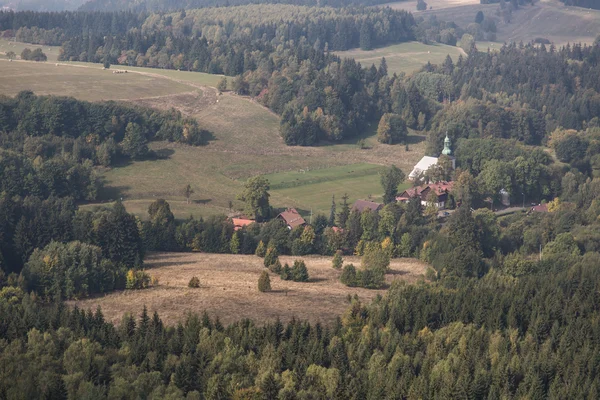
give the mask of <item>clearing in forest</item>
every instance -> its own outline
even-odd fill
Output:
[[[295,259],[302,258],[306,263],[310,278],[309,282],[282,281],[276,274],[270,273],[272,293],[260,293],[257,288],[258,279],[264,268],[262,259],[252,255],[227,255],[196,253],[157,253],[149,256],[146,262],[147,272],[159,279],[159,286],[144,290],[116,292],[99,297],[78,301],[70,301],[70,305],[93,310],[100,306],[106,319],[117,324],[125,313],[139,315],[144,305],[152,312],[157,311],[165,323],[173,324],[182,319],[187,312],[200,313],[205,311],[214,318],[217,314],[222,322],[228,324],[248,317],[258,323],[273,321],[278,318],[286,322],[295,317],[306,321],[330,324],[348,308],[347,296],[357,294],[361,301],[367,302],[386,291],[347,287],[338,282],[341,271],[331,268],[331,257],[310,256],[306,257],[280,257],[281,262],[292,264]],[[392,259],[391,271],[386,277],[387,284],[397,279],[414,282],[424,275],[427,265],[415,259]],[[199,277],[201,288],[193,289],[188,287],[188,283],[193,276]],[[345,257],[345,262],[360,265],[359,257]]]
[[[449,54],[455,63],[460,54],[464,54],[463,50],[458,47],[440,44],[435,44],[427,45],[417,42],[405,42],[407,43],[396,44],[367,51],[358,49],[354,49],[335,53],[342,58],[352,58],[361,63],[362,67],[367,67],[373,64],[378,68],[382,58],[385,56],[389,74],[404,72],[408,74],[415,72],[429,62],[433,64],[441,64]]]

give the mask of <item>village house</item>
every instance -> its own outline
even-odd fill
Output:
[[[234,226],[234,231],[237,231],[253,223],[255,223],[255,220],[243,218],[231,218],[231,221]]]
[[[306,222],[298,212],[295,208],[289,208],[280,214],[276,217],[282,219],[290,230],[296,228],[297,226],[301,226],[306,224]]]
[[[396,201],[401,202],[407,202],[414,197],[419,197],[423,206],[427,206],[430,194],[433,190],[437,198],[434,204],[439,209],[443,209],[447,207],[449,195],[453,187],[454,182],[439,182],[416,187],[408,189],[401,193],[396,197]]]
[[[382,209],[384,205],[383,204],[365,200],[357,200],[352,207],[352,210],[356,210],[361,214],[364,210],[369,209],[374,212],[376,212]]]

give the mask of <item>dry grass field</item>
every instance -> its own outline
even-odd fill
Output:
[[[56,61],[58,58],[60,46],[56,46],[38,45],[26,43],[17,42],[3,38],[0,38],[0,58],[5,58],[7,52],[12,51],[19,57],[22,51],[26,48],[33,50],[41,48],[43,52],[47,55],[49,61]]]
[[[512,21],[507,24],[494,14],[499,4],[479,4],[480,0],[426,0],[427,5],[433,8],[425,11],[416,11],[416,1],[409,1],[385,4],[393,8],[409,10],[417,17],[435,16],[441,20],[454,22],[460,26],[464,27],[473,22],[476,14],[480,10],[488,17],[494,17],[497,21],[497,43],[522,41],[526,43],[538,37],[547,38],[558,46],[568,43],[580,42],[591,44],[600,33],[600,11],[576,7],[568,7],[557,0],[541,0],[536,2],[534,6],[524,6],[513,13]]]
[[[258,291],[257,284],[260,273],[264,270],[262,259],[255,256],[242,256],[195,253],[158,253],[150,255],[146,262],[148,272],[159,279],[159,286],[145,290],[116,292],[101,297],[69,302],[70,305],[93,310],[99,305],[108,320],[118,323],[126,312],[138,316],[145,304],[150,312],[157,311],[166,324],[174,324],[189,312],[198,313],[206,312],[213,317],[217,315],[225,325],[248,317],[259,323],[279,319],[287,321],[294,317],[312,322],[331,323],[348,308],[347,296],[357,294],[362,301],[369,301],[379,294],[383,294],[386,290],[370,290],[359,288],[348,288],[339,282],[340,271],[331,268],[331,257],[304,257],[311,281],[304,283],[285,281],[270,273],[273,292],[263,293]],[[426,265],[415,259],[393,259],[391,265],[391,272],[385,277],[388,284],[397,279],[415,282],[425,273]],[[200,279],[201,287],[197,289],[188,288],[188,282],[194,275]],[[346,257],[344,262],[360,265],[359,257]],[[292,263],[297,257],[280,257],[282,263]]]

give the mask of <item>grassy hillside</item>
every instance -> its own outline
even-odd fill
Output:
[[[123,100],[158,108],[176,108],[188,115],[197,117],[202,127],[212,131],[214,138],[207,147],[196,147],[162,142],[152,143],[151,148],[160,156],[158,160],[134,162],[124,166],[100,171],[105,187],[100,200],[106,203],[121,197],[129,211],[145,217],[148,205],[158,197],[168,199],[177,218],[228,212],[230,200],[237,209],[243,205],[235,200],[246,179],[255,175],[266,175],[281,187],[272,190],[272,204],[277,207],[294,206],[306,212],[328,212],[331,196],[335,194],[338,199],[347,191],[352,200],[372,195],[376,198],[381,195],[378,173],[380,166],[395,164],[407,173],[424,153],[424,137],[412,134],[410,152],[402,146],[381,145],[375,141],[375,126],[370,127],[362,136],[370,148],[363,151],[356,146],[357,138],[342,144],[326,144],[316,147],[290,147],[285,145],[279,135],[279,117],[264,107],[249,99],[227,93],[221,95],[212,87],[221,77],[198,73],[135,68],[126,74],[114,74],[94,64],[73,65],[0,60],[0,93],[11,95],[27,89],[43,94],[69,95],[86,100]],[[280,184],[291,179],[295,180],[298,170],[311,170],[306,177],[320,177],[318,182],[307,180],[300,186],[284,188]],[[191,205],[186,203],[181,190],[190,183],[195,191]]]
[[[427,45],[417,42],[407,42],[367,51],[356,49],[335,53],[341,57],[348,58],[353,58],[358,61],[364,66],[368,66],[372,64],[379,66],[382,57],[386,57],[389,73],[397,72],[396,73],[404,72],[409,74],[419,69],[429,61],[433,64],[441,64],[448,54],[455,61],[462,52],[460,48],[441,44]]]
[[[513,13],[512,21],[506,24],[494,14],[499,4],[481,5],[478,0],[426,0],[427,5],[434,8],[426,11],[416,11],[416,1],[409,1],[386,4],[392,8],[409,10],[417,17],[435,16],[441,20],[452,21],[461,26],[465,27],[474,21],[476,13],[481,10],[488,17],[493,17],[497,19],[497,43],[516,41],[528,42],[539,37],[546,38],[558,45],[577,42],[592,43],[600,33],[600,11],[566,6],[557,0],[540,0],[533,6],[524,6]]]
[[[26,48],[33,50],[41,48],[43,52],[47,55],[49,61],[56,61],[58,58],[60,47],[58,46],[37,45],[25,43],[17,42],[1,38],[0,37],[0,58],[6,58],[6,52],[13,51],[17,56],[19,58],[22,51]]]

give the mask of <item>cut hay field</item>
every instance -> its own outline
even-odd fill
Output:
[[[23,90],[30,90],[39,95],[73,96],[79,99],[91,101],[110,100],[129,100],[146,97],[166,96],[195,90],[186,85],[164,79],[138,74],[113,74],[110,70],[105,71],[100,68],[89,68],[78,66],[69,66],[61,64],[57,66],[53,63],[45,62],[37,63],[33,62],[0,60],[0,94],[12,96]]]
[[[285,281],[270,273],[272,293],[260,293],[257,288],[258,277],[264,269],[262,259],[255,256],[205,254],[201,253],[159,253],[150,255],[146,261],[147,272],[159,279],[159,286],[145,290],[116,292],[97,298],[68,302],[72,306],[94,310],[100,306],[106,319],[117,324],[125,313],[139,315],[145,304],[150,313],[157,311],[165,323],[174,324],[189,312],[198,313],[206,312],[213,317],[218,316],[225,325],[246,318],[262,323],[280,318],[284,323],[294,317],[314,323],[318,322],[330,324],[348,308],[347,296],[357,294],[361,300],[367,302],[386,291],[346,287],[339,282],[340,271],[331,268],[331,257],[304,257],[311,281],[304,283]],[[386,277],[387,284],[397,279],[415,283],[424,274],[427,266],[416,259],[393,259],[391,265],[391,271]],[[188,281],[196,275],[202,284],[198,289],[188,288]],[[358,257],[346,257],[345,262],[361,265]],[[280,257],[282,263],[292,263],[298,257]]]
[[[40,47],[47,56],[49,61],[57,61],[59,54],[60,46],[55,46],[39,45],[17,42],[3,38],[0,38],[0,58],[6,58],[6,52],[13,51],[19,58],[22,51],[26,48],[30,48],[32,51]]]
[[[369,66],[374,63],[378,68],[382,57],[386,58],[389,73],[399,73],[403,72],[409,74],[418,70],[428,62],[435,64],[441,64],[449,54],[455,63],[460,54],[464,54],[461,48],[440,44],[427,45],[417,42],[408,42],[399,44],[392,45],[367,51],[358,49],[354,49],[335,53],[342,58],[353,58],[364,66]]]
[[[68,95],[84,100],[125,100],[138,104],[165,109],[173,107],[190,116],[197,118],[202,127],[212,132],[214,138],[208,146],[194,147],[172,143],[156,142],[150,146],[159,156],[158,160],[139,161],[115,168],[100,171],[105,188],[98,199],[105,204],[122,197],[127,210],[145,218],[148,205],[157,198],[166,198],[177,218],[197,217],[229,212],[229,201],[233,202],[236,209],[243,205],[234,199],[242,189],[244,181],[251,176],[294,172],[302,169],[319,170],[330,177],[329,181],[293,189],[272,192],[271,203],[276,207],[297,207],[302,210],[328,212],[331,195],[340,198],[347,191],[355,199],[380,194],[379,177],[374,173],[367,177],[349,177],[345,170],[328,169],[334,167],[367,164],[379,166],[395,164],[407,173],[424,153],[424,137],[412,134],[410,152],[403,147],[377,144],[373,125],[362,135],[370,149],[362,150],[356,146],[358,137],[341,144],[326,144],[315,147],[289,147],[284,144],[279,134],[279,117],[250,99],[227,93],[219,95],[210,83],[222,78],[199,73],[134,68],[128,74],[113,74],[110,70],[104,71],[97,64],[73,65],[0,60],[0,93],[13,96],[22,90],[32,90],[39,94]],[[192,204],[187,204],[181,190],[190,183],[195,191]],[[84,207],[93,208],[93,204]]]
[[[568,43],[581,42],[591,44],[600,33],[600,11],[566,6],[557,0],[541,0],[536,2],[534,6],[523,6],[513,13],[511,23],[505,24],[495,13],[499,4],[479,4],[479,0],[426,0],[427,6],[433,6],[432,10],[416,11],[416,1],[409,1],[385,4],[396,9],[404,9],[410,11],[417,17],[435,16],[441,20],[454,22],[460,26],[464,27],[473,22],[477,12],[482,11],[486,17],[491,17],[497,19],[497,43],[522,41],[526,43],[539,37],[548,39],[558,46]]]

